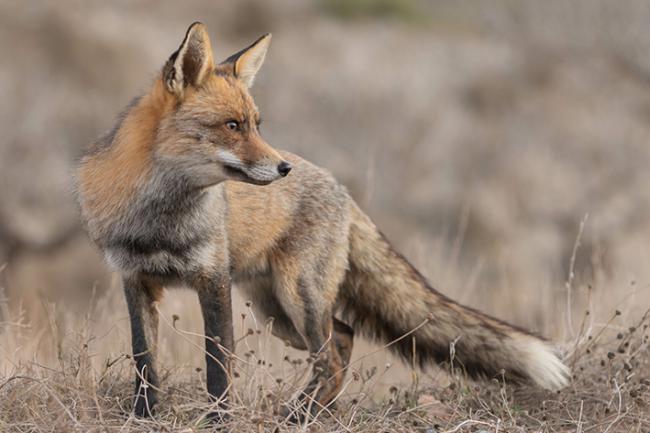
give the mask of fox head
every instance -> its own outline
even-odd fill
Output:
[[[255,77],[263,62],[271,40],[271,34],[264,35],[248,47],[231,56],[219,64],[214,64],[210,40],[205,25],[195,22],[189,28],[178,50],[174,52],[164,66],[160,79],[166,93],[165,98],[173,100],[174,109],[164,117],[158,127],[155,153],[157,158],[170,161],[175,169],[182,169],[202,186],[209,186],[225,180],[236,180],[254,184],[268,184],[288,174],[293,167],[261,137],[259,128],[261,120],[259,112],[249,92]]]

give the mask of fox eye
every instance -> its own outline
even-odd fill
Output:
[[[235,120],[231,120],[227,122],[226,123],[226,127],[231,130],[235,131],[239,129],[239,122]]]

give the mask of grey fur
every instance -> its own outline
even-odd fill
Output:
[[[104,249],[108,261],[116,269],[129,274],[138,272],[183,277],[199,271],[206,265],[200,262],[201,252],[215,247],[210,244],[210,234],[214,232],[215,226],[224,221],[226,205],[223,195],[223,185],[201,190],[194,185],[186,174],[170,165],[162,164],[157,166],[151,179],[145,186],[120,219],[104,226],[97,243]]]

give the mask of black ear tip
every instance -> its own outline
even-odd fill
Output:
[[[198,27],[204,26],[203,23],[199,22],[200,21],[195,21],[188,27],[181,45],[182,46],[184,45],[190,36],[191,33]]]
[[[190,34],[192,32],[201,28],[205,29],[206,27],[203,23],[199,21],[195,21],[188,27],[187,31],[186,36]]]
[[[266,40],[270,40],[272,36],[273,35],[269,32],[268,32],[266,33],[265,33],[255,40],[248,48],[251,48],[261,42]]]

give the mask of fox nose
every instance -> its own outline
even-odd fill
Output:
[[[282,161],[278,166],[277,169],[280,174],[282,177],[286,177],[289,173],[291,171],[292,167],[290,163],[286,161]]]

